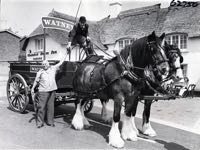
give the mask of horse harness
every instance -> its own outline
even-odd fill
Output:
[[[103,86],[98,89],[93,91],[94,92],[87,92],[87,95],[89,98],[94,97],[100,92],[107,88],[110,85],[116,81],[122,78],[124,78],[128,80],[129,82],[134,83],[140,85],[141,83],[141,85],[145,82],[154,92],[159,93],[155,88],[151,86],[149,82],[147,77],[140,77],[136,74],[135,74],[133,70],[136,69],[140,70],[145,71],[146,68],[145,68],[134,66],[131,56],[130,52],[129,55],[127,59],[127,61],[125,61],[123,57],[119,54],[117,57],[119,62],[122,67],[122,72],[119,76],[108,83],[106,83],[104,76],[104,74],[100,75],[102,76],[103,83],[104,81]],[[155,67],[155,66],[161,63],[168,61],[169,60],[163,57],[163,60],[164,61],[156,62],[155,61],[155,65],[147,69],[153,69],[149,71],[153,71],[158,68]],[[102,65],[104,65],[104,70],[107,64],[108,64],[109,60],[106,61],[104,58],[103,62],[93,62]],[[156,42],[148,42],[147,44],[148,48],[152,50],[152,46],[150,46]],[[96,67],[94,67],[90,74],[90,82],[93,77],[94,72],[95,68]],[[161,87],[160,84],[159,86]],[[160,46],[159,48],[161,48]],[[163,56],[163,54],[161,55]]]

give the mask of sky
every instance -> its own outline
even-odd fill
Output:
[[[76,16],[79,4],[81,2],[80,8],[78,12],[78,16],[82,15],[86,16],[87,20],[97,21],[108,16],[109,14],[109,4],[116,1],[120,2],[122,5],[121,11],[130,9],[148,6],[156,4],[161,3],[161,7],[169,7],[171,0],[83,0],[26,0],[0,0],[1,4],[0,17],[1,15],[1,28],[10,28],[20,36],[29,35],[41,22],[41,18],[48,15],[52,10],[58,11],[72,16]]]

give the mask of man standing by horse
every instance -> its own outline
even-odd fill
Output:
[[[36,95],[38,100],[38,104],[36,106],[36,122],[37,128],[40,128],[44,126],[45,114],[47,117],[47,119],[46,124],[49,126],[54,127],[54,106],[55,94],[55,90],[57,90],[57,86],[55,78],[56,77],[56,73],[65,60],[67,55],[67,53],[66,53],[62,60],[58,63],[55,65],[51,66],[47,60],[43,60],[42,64],[44,68],[38,71],[34,82],[31,91],[31,93],[33,96],[36,86],[38,87],[38,91]],[[36,98],[34,95],[33,98],[34,96],[36,100]]]
[[[93,49],[92,43],[91,43],[89,35],[88,37],[88,32],[89,26],[86,22],[86,18],[83,16],[81,16],[78,23],[74,25],[72,30],[70,31],[69,35],[69,39],[67,48],[70,49],[71,47],[71,45],[79,44],[81,49],[82,47],[85,51],[87,56],[93,54],[94,50]]]

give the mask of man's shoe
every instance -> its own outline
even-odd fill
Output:
[[[37,128],[41,128],[45,125],[43,124],[39,124],[41,125],[37,125]]]
[[[55,127],[55,124],[51,124],[47,123],[46,122],[47,126]]]

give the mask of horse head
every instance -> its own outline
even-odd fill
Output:
[[[147,49],[150,53],[149,62],[151,66],[152,66],[154,71],[153,71],[157,79],[157,80],[161,81],[165,79],[169,74],[170,67],[169,65],[167,56],[165,51],[163,47],[164,43],[165,32],[160,37],[156,36],[155,32],[151,32],[153,33],[148,36],[147,37]]]
[[[141,77],[141,73],[144,74],[144,71],[146,67],[151,66],[150,68],[152,68],[151,72],[153,72],[157,80],[157,81],[161,81],[168,76],[170,67],[169,66],[167,57],[165,52],[163,48],[165,34],[162,34],[160,37],[156,36],[155,32],[152,32],[151,34],[145,37],[139,39],[133,42],[131,46],[128,47],[128,50],[125,50],[127,49],[121,51],[121,55],[122,55],[126,58],[127,58],[129,66],[132,65],[133,70],[138,74],[140,74]],[[129,51],[128,55],[127,52],[127,51]],[[143,71],[142,69],[143,67]]]
[[[169,76],[170,78],[171,76],[172,80],[177,81],[175,82],[182,80],[184,78],[183,73],[181,68],[181,64],[183,61],[183,55],[182,57],[180,49],[177,46],[173,45],[169,45],[166,41],[165,43],[165,49],[167,56],[167,57],[169,60],[170,69]]]
[[[165,44],[165,49],[168,59],[169,59],[170,71],[168,78],[169,80],[164,83],[167,88],[169,84],[169,91],[171,90],[173,92],[176,86],[179,87],[178,93],[176,93],[180,96],[182,96],[182,95],[186,89],[188,83],[186,82],[189,82],[185,80],[186,78],[185,76],[184,78],[183,72],[181,68],[181,63],[183,63],[183,59],[184,60],[180,50],[176,45],[169,45],[166,41]],[[171,88],[170,87],[171,85]]]

